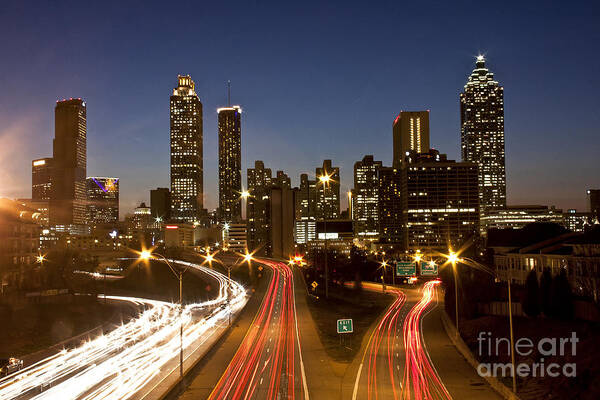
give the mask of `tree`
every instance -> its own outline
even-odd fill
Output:
[[[540,313],[540,290],[536,271],[532,269],[527,276],[525,284],[525,296],[523,302],[523,309],[526,314],[531,317],[537,317]]]
[[[545,315],[549,317],[555,315],[553,308],[552,299],[552,277],[549,268],[544,268],[541,276],[540,283],[540,298],[541,310]]]
[[[554,310],[556,316],[562,319],[573,319],[573,297],[569,281],[567,276],[566,269],[562,268],[559,274],[554,277],[552,288],[552,298],[554,301]]]

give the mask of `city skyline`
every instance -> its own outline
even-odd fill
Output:
[[[74,61],[79,71],[75,77],[64,75],[74,67],[66,66],[64,71],[48,71],[57,81],[51,84],[35,77],[35,64],[24,69],[13,59],[7,67],[24,87],[33,84],[41,89],[34,100],[9,102],[8,96],[2,96],[0,116],[6,122],[0,133],[1,152],[0,167],[4,175],[0,196],[16,198],[29,196],[31,178],[26,166],[34,159],[47,157],[53,135],[51,106],[59,98],[82,97],[88,104],[88,175],[121,176],[121,208],[125,214],[142,201],[149,202],[149,189],[168,186],[168,108],[163,95],[172,89],[173,74],[189,74],[195,78],[205,107],[205,176],[206,208],[213,209],[217,204],[216,109],[224,102],[226,80],[232,79],[236,102],[244,106],[242,165],[243,177],[256,160],[263,160],[275,170],[283,170],[291,177],[293,186],[298,185],[300,173],[305,172],[312,176],[313,167],[330,158],[340,168],[342,193],[352,187],[353,164],[371,153],[387,166],[391,164],[392,123],[399,110],[431,109],[431,145],[453,159],[460,159],[460,129],[458,96],[480,50],[487,55],[488,64],[506,90],[506,152],[508,204],[544,204],[585,211],[585,189],[599,186],[596,159],[598,140],[592,138],[598,116],[591,111],[598,106],[594,95],[597,82],[575,77],[568,66],[557,70],[553,64],[541,65],[553,52],[544,48],[528,48],[529,40],[514,50],[498,38],[499,28],[493,23],[488,34],[476,41],[467,37],[457,50],[446,52],[437,45],[427,57],[421,56],[392,74],[395,64],[394,57],[385,57],[386,49],[378,47],[368,54],[384,58],[377,66],[342,67],[339,49],[325,54],[323,46],[314,49],[324,60],[311,79],[277,57],[278,73],[271,77],[273,70],[253,63],[245,73],[242,66],[233,68],[225,57],[207,66],[194,59],[153,67],[147,64],[127,62],[123,71],[115,72],[118,62],[110,58],[103,62],[107,72],[93,68],[85,56]],[[127,79],[124,93],[116,99],[100,86],[111,77],[118,77],[135,67],[144,78],[152,77],[152,84],[135,82]],[[534,89],[559,91],[561,99],[533,102]],[[565,130],[586,145],[567,150],[562,145]],[[557,45],[566,57],[582,54],[582,43],[566,48],[559,41]],[[577,25],[578,32],[590,30],[584,17],[569,14],[566,19]],[[542,23],[542,17],[530,21],[533,26],[526,28],[517,17],[515,30],[523,35]],[[417,88],[427,74],[436,71],[437,75],[428,75],[439,94]],[[314,38],[310,36],[304,39],[294,37],[294,43],[305,51]],[[284,124],[280,114],[286,109],[288,118],[301,111],[302,118],[292,118],[294,124]],[[313,8],[306,10],[308,18],[321,21],[324,17]],[[40,25],[40,32],[51,32],[57,29],[53,22]],[[272,154],[267,144],[290,150],[285,154]],[[88,37],[97,34],[102,25],[93,21]],[[570,109],[567,119],[557,111],[577,103],[577,109]],[[357,79],[361,82],[342,89],[342,80]],[[543,16],[548,19],[557,18],[556,10],[550,7]],[[356,6],[346,11],[351,20],[358,19]],[[597,55],[586,56],[588,66],[598,63]],[[253,52],[265,52],[270,46],[250,46]],[[164,54],[169,45],[161,42],[156,55]],[[328,38],[329,45],[343,43],[336,35]],[[292,94],[282,92],[288,84],[297,90]],[[138,103],[130,109],[121,107],[121,102]],[[379,93],[384,77],[390,87]],[[9,93],[14,84],[3,78]],[[70,51],[60,47],[55,48],[58,55]],[[543,42],[549,44],[553,38],[550,32]],[[433,43],[433,36],[427,36],[422,42]],[[383,19],[382,10],[370,11]],[[246,75],[259,73],[254,81]],[[372,75],[383,69],[382,78]],[[311,80],[316,81],[305,88],[300,87]],[[314,86],[328,82],[317,91]],[[203,16],[219,11],[210,9]],[[24,39],[38,34],[29,32]],[[331,119],[331,114],[345,117]],[[347,200],[342,196],[342,210]],[[567,78],[572,87],[564,86]],[[10,24],[1,29],[10,31]],[[593,31],[586,36],[593,40]]]

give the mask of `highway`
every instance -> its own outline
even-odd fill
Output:
[[[309,399],[296,312],[294,276],[291,268],[284,263],[261,259],[257,261],[272,270],[270,281],[260,307],[241,344],[208,398],[214,400],[235,399]]]
[[[227,324],[229,313],[237,313],[247,302],[246,290],[234,281],[229,282],[225,276],[215,271],[196,264],[178,262],[208,275],[218,282],[219,292],[217,297],[206,302],[186,305],[181,312],[178,304],[128,297],[106,296],[112,301],[128,301],[142,306],[146,309],[137,317],[108,333],[81,344],[77,347],[63,350],[14,374],[0,380],[0,398],[4,400],[15,399],[144,399],[165,379],[172,374],[178,361],[180,343],[179,328],[183,323],[183,346],[187,354],[196,349],[216,331]],[[231,292],[230,302],[228,307],[228,284]]]
[[[394,300],[381,317],[372,331],[364,349],[353,386],[352,399],[407,399],[436,399],[444,400],[452,398],[446,389],[430,359],[422,333],[422,321],[435,299],[435,291],[439,281],[431,281],[424,284],[420,291],[410,290],[409,295],[400,289],[388,286],[386,292],[394,296]],[[381,284],[363,283],[365,290],[381,291]]]

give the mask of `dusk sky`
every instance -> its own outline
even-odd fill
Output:
[[[587,188],[600,188],[600,8],[597,2],[417,2],[276,2],[171,2],[162,7],[152,2],[57,2],[3,1],[0,5],[0,197],[31,197],[31,159],[52,155],[55,101],[78,96],[87,102],[87,133],[88,175],[121,177],[121,217],[141,201],[149,202],[149,189],[169,186],[169,99],[178,74],[191,74],[204,108],[204,173],[205,207],[214,209],[217,198],[217,108],[226,104],[226,81],[232,81],[232,103],[242,105],[242,150],[243,182],[246,187],[246,169],[259,159],[274,170],[285,170],[297,186],[300,172],[313,173],[326,157],[340,167],[343,192],[352,187],[353,163],[369,153],[390,166],[392,155],[392,123],[399,110],[431,110],[431,145],[453,159],[460,159],[459,96],[479,52],[486,56],[487,64],[505,90],[506,167],[509,204],[541,204],[585,210]]]

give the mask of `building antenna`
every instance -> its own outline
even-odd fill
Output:
[[[230,90],[231,82],[232,81],[228,80],[227,85],[227,91],[228,103],[228,107],[231,107],[230,94]]]

